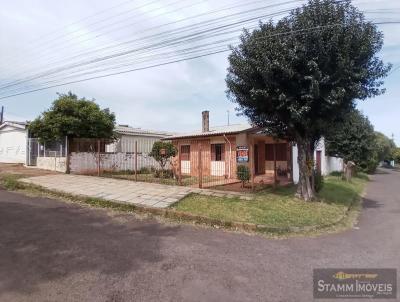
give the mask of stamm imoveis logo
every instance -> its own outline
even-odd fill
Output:
[[[397,269],[389,268],[378,269],[374,268],[370,269],[362,268],[320,268],[313,270],[313,295],[314,299],[319,299],[334,298],[341,299],[348,298],[381,299],[396,299],[397,295]]]
[[[361,274],[359,273],[346,273],[342,271],[335,273],[332,277],[335,279],[339,280],[356,279],[367,279],[365,280],[372,279],[376,279],[378,276],[378,274],[368,273]]]

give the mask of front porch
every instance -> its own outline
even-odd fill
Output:
[[[253,189],[263,185],[280,184],[285,185],[292,182],[292,166],[291,162],[292,158],[291,144],[285,141],[275,139],[255,130],[251,132],[239,133],[233,135],[225,136],[217,135],[198,138],[188,138],[172,141],[178,150],[178,154],[175,160],[175,165],[177,172],[178,179],[197,179],[191,186],[194,187],[206,188],[217,187],[237,187],[241,182],[237,175],[237,166],[242,165],[247,166],[250,172],[250,179],[249,184]]]

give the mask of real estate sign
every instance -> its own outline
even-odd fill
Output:
[[[247,146],[237,146],[237,163],[241,163],[248,162],[249,160],[249,150]]]

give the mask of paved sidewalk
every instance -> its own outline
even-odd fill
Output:
[[[125,180],[88,176],[60,174],[54,175],[34,177],[22,179],[23,182],[41,186],[53,190],[61,191],[70,194],[101,198],[107,200],[135,204],[150,207],[165,208],[186,196],[193,191],[189,188],[176,186],[170,186],[151,183],[136,182]]]
[[[248,200],[253,198],[247,195],[235,192],[228,192],[205,189],[199,189],[187,187],[164,185],[152,183],[136,182],[127,180],[77,175],[57,174],[55,175],[48,175],[35,177],[25,178],[20,181],[27,183],[41,186],[47,189],[54,190],[76,195],[101,198],[107,200],[134,204],[148,207],[165,208],[178,201],[191,193],[197,193],[211,196],[228,197],[238,197],[242,199]]]

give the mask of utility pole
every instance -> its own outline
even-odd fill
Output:
[[[227,122],[228,122],[227,124],[229,127],[230,123],[230,112],[231,111],[227,110]]]
[[[0,124],[2,124],[4,120],[4,106],[1,107],[0,120]]]

